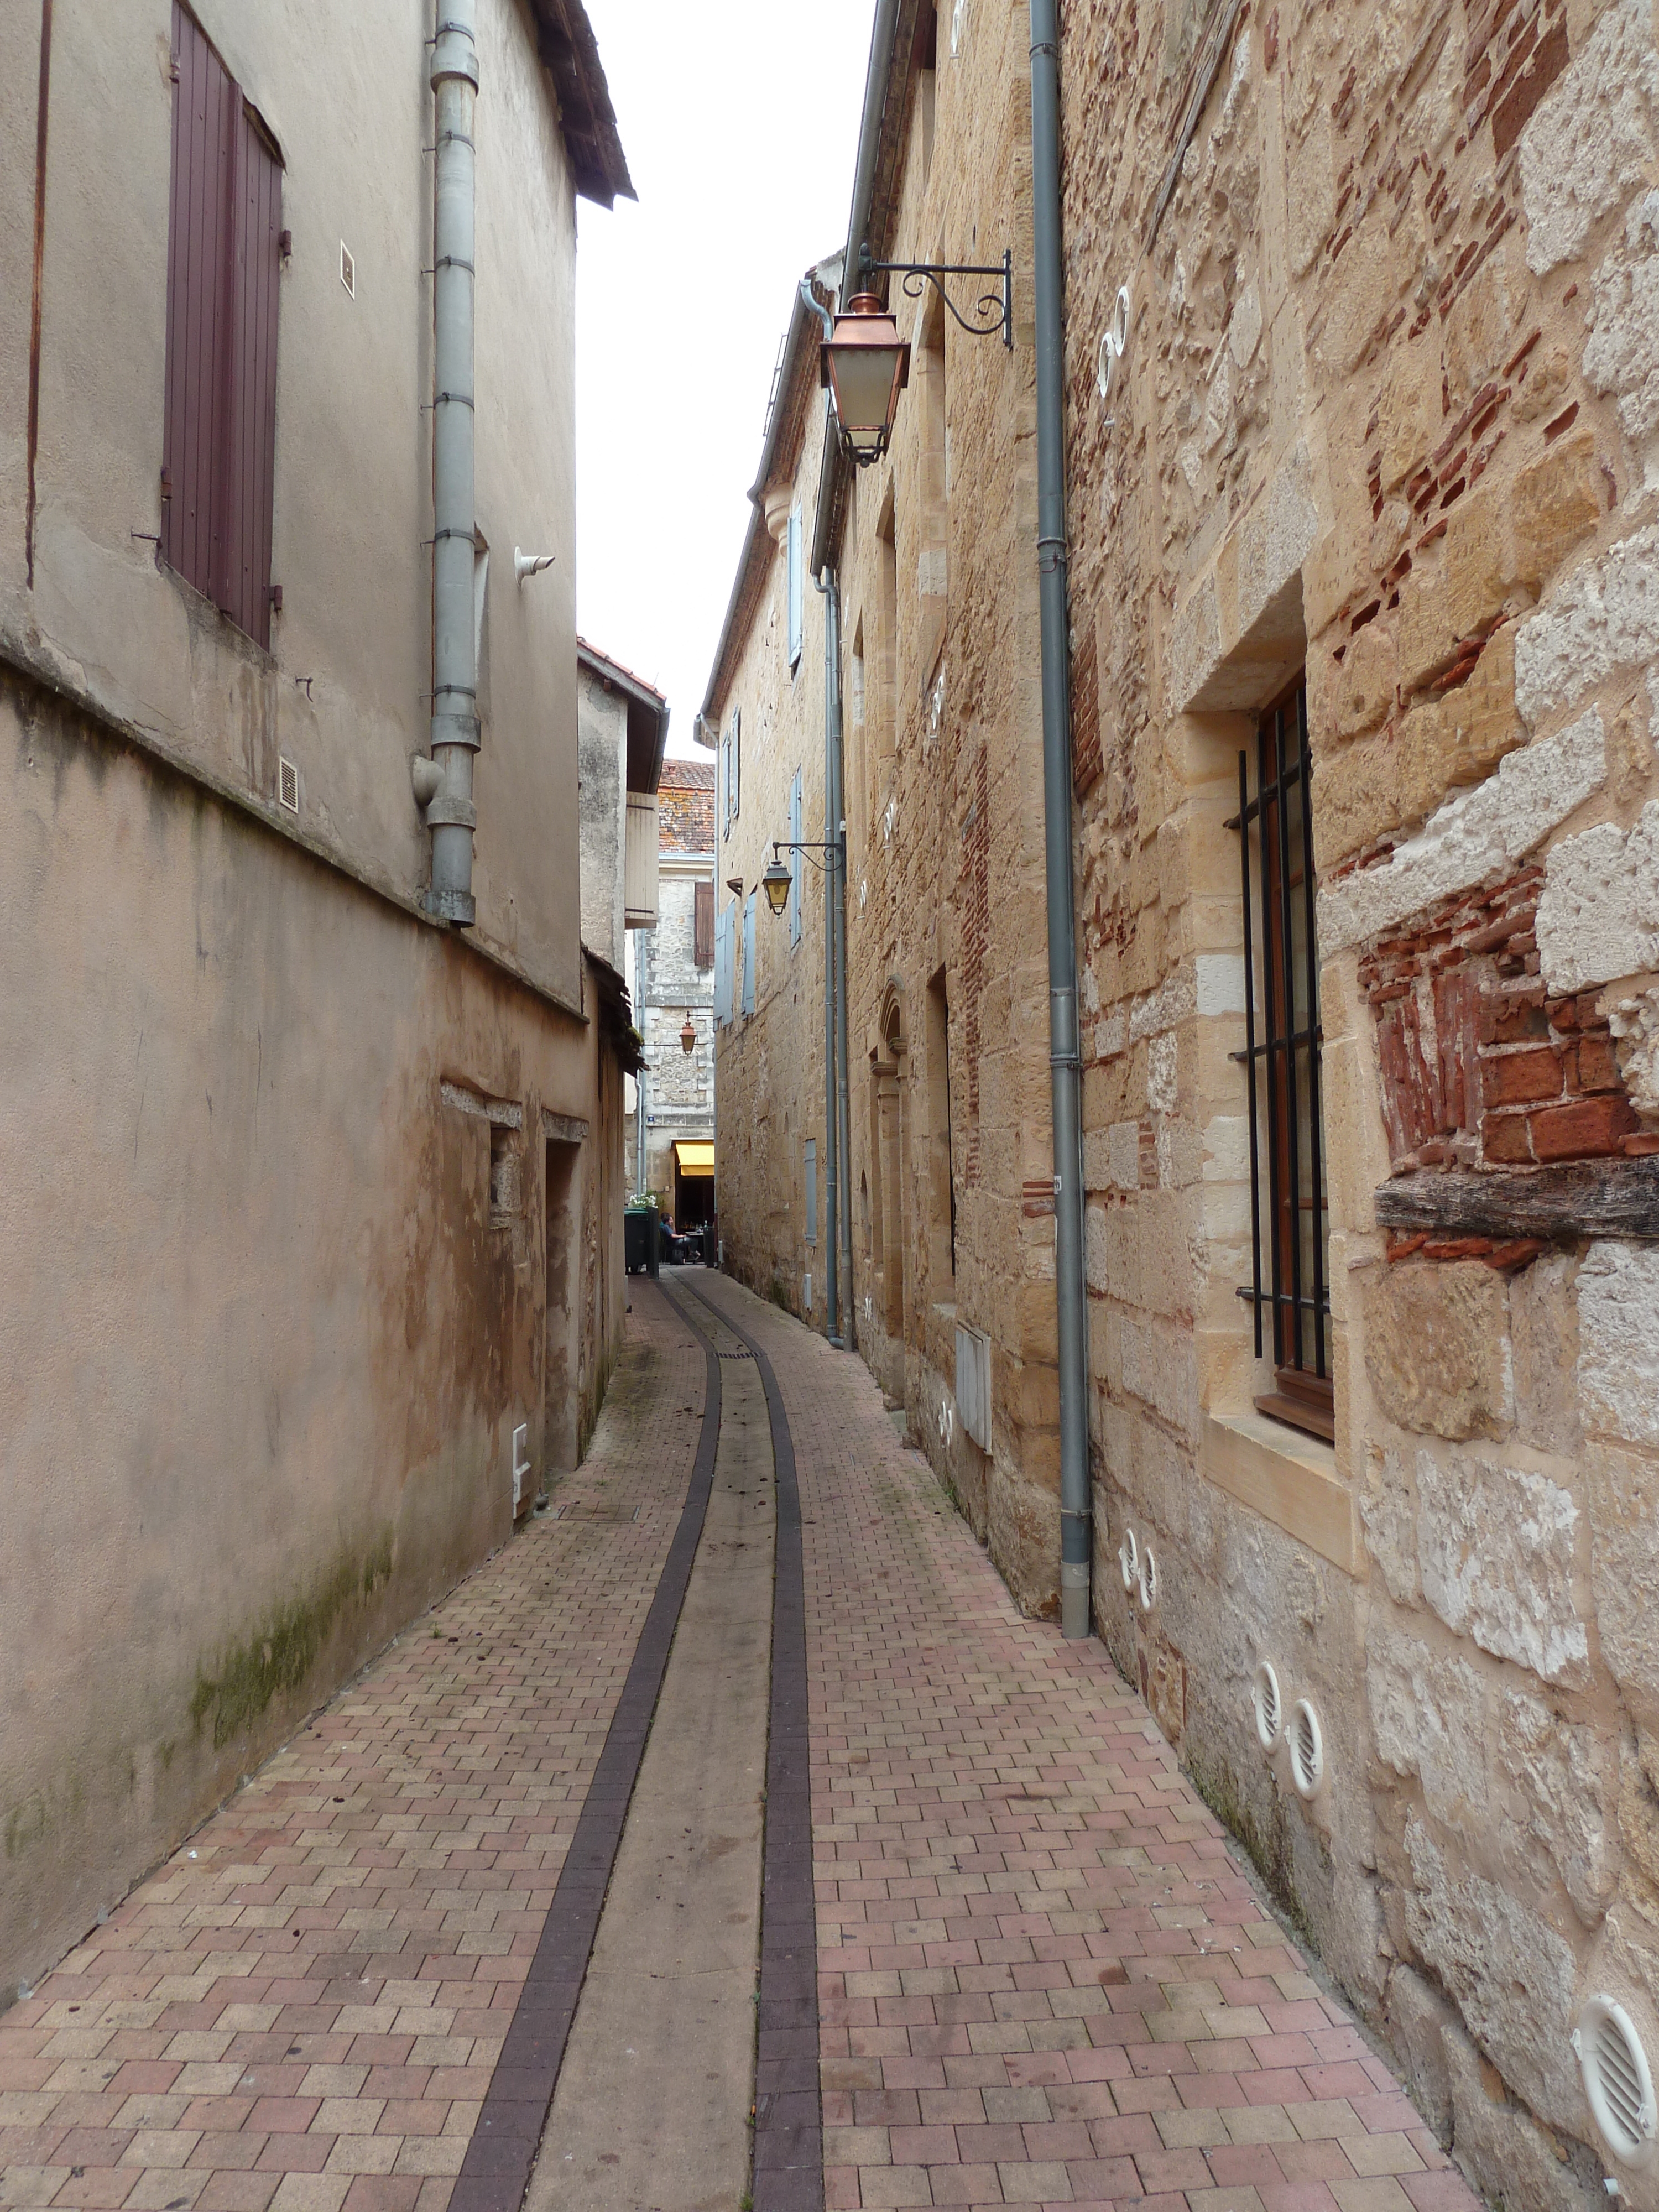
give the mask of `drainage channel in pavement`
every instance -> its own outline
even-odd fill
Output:
[[[703,1343],[708,1377],[702,1439],[685,1506],[510,2030],[451,2200],[453,2212],[692,2212],[750,2199],[757,2212],[804,2212],[823,2203],[799,1506],[787,1420],[765,1354],[686,1282],[661,1294]]]

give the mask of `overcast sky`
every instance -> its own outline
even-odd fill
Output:
[[[583,635],[665,691],[671,706],[670,752],[697,754],[691,738],[742,546],[773,369],[800,273],[845,243],[874,0],[587,0],[639,203],[580,209],[577,321],[579,619]]]

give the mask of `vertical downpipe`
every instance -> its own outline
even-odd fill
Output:
[[[842,1334],[846,1346],[857,1347],[857,1325],[853,1259],[853,1191],[851,1174],[847,907],[848,856],[844,786],[843,712],[841,684],[841,606],[837,572],[828,572],[833,617],[835,706],[829,809],[836,842],[832,904],[835,940],[837,1084],[836,1109],[841,1164],[841,1280],[843,1316]]]
[[[425,811],[432,837],[432,879],[426,906],[434,918],[462,927],[473,925],[474,757],[479,744],[474,571],[476,538],[474,363],[476,171],[474,127],[479,77],[476,37],[476,0],[441,0],[430,73],[435,110],[434,503],[434,678],[430,744],[442,781]]]
[[[839,1348],[846,1344],[846,1331],[842,1320],[840,1261],[840,1185],[842,1163],[840,1106],[842,1063],[838,1018],[837,959],[837,918],[843,855],[832,848],[824,854],[824,963],[826,1185],[826,1292],[830,1342]],[[833,569],[813,580],[824,601],[825,711],[825,843],[834,848],[840,832],[840,759],[842,732],[839,669],[839,597]]]
[[[1091,1634],[1091,1501],[1087,1399],[1087,1325],[1084,1260],[1079,1048],[1073,891],[1064,428],[1063,286],[1059,118],[1057,0],[1030,0],[1039,507],[1038,523],[1042,716],[1060,1430],[1061,1626],[1067,1639]]]
[[[27,423],[26,565],[27,589],[33,590],[42,336],[46,179],[52,27],[52,0],[41,0],[33,245],[33,276]]]

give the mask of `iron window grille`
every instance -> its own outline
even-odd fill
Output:
[[[1240,833],[1245,975],[1246,1049],[1231,1055],[1246,1069],[1250,1139],[1253,1280],[1237,1292],[1253,1310],[1255,1358],[1267,1356],[1264,1313],[1271,1321],[1273,1387],[1255,1397],[1259,1411],[1334,1442],[1328,1252],[1328,1204],[1322,1121],[1322,1047],[1305,681],[1302,678],[1261,718],[1256,734],[1254,796],[1249,750],[1239,753],[1239,812],[1227,826]]]

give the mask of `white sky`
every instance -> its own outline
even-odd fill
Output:
[[[578,602],[581,635],[666,692],[672,712],[669,752],[706,758],[691,740],[742,545],[773,369],[799,275],[845,242],[874,0],[587,0],[639,202],[611,211],[580,204],[577,306]]]

